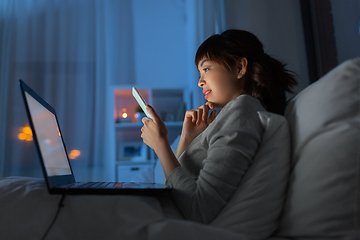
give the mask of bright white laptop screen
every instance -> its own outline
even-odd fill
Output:
[[[48,110],[44,107],[30,95],[25,91],[26,98],[28,103],[31,116],[35,130],[39,146],[44,163],[47,174],[49,176],[67,175],[72,174],[70,166],[67,158],[65,149],[63,144],[58,126],[55,115]]]

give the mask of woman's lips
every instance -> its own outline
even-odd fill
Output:
[[[203,92],[205,96],[204,98],[207,99],[207,96],[210,94],[211,90],[204,90]]]

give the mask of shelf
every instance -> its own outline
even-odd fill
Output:
[[[139,107],[139,105],[135,99],[132,94],[132,90],[131,88],[129,89],[113,89],[114,102],[114,106],[113,110],[114,122],[118,119],[122,119],[122,114],[126,113],[125,119],[126,117],[129,121],[125,123],[134,124],[136,124],[137,119],[136,119],[135,115]],[[138,90],[144,99],[147,103],[151,103],[150,90],[146,89],[138,89]]]
[[[117,179],[128,179],[144,170],[147,171],[147,167],[154,167],[157,161],[157,157],[154,150],[144,144],[141,138],[141,130],[143,123],[137,121],[143,117],[138,115],[139,106],[132,94],[131,86],[121,85],[109,87],[109,114],[111,117],[109,127],[112,137],[111,144],[111,158],[115,166],[115,175]],[[191,101],[190,93],[185,89],[143,88],[136,86],[147,103],[153,107],[164,122],[168,130],[168,139],[171,144],[181,133],[185,113],[186,109],[191,109],[190,101]],[[141,148],[142,154],[140,158],[137,152],[135,157],[131,158],[124,156],[124,150],[133,147],[137,148],[140,143],[145,145],[145,152]]]
[[[165,125],[168,127],[182,127],[183,126],[183,122],[165,122]]]
[[[116,129],[137,129],[142,127],[143,125],[143,123],[116,123],[115,125]],[[165,122],[165,125],[168,127],[182,127],[183,123],[184,122]]]
[[[157,162],[153,159],[149,160],[143,161],[134,161],[128,160],[130,161],[125,160],[123,161],[119,160],[121,161],[117,161],[116,160],[115,165],[120,166],[129,166],[144,165],[144,164],[147,165],[153,165]]]
[[[116,129],[137,129],[142,127],[144,125],[141,123],[116,123],[115,126]]]

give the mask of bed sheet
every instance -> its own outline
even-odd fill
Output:
[[[146,239],[148,235],[148,226],[155,223],[165,221],[170,218],[181,219],[181,216],[170,199],[160,199],[148,196],[114,196],[84,195],[82,196],[66,196],[63,206],[54,225],[49,232],[47,239],[117,239],[121,237],[125,239]],[[41,239],[56,214],[61,195],[50,195],[47,191],[44,180],[39,179],[19,177],[0,178],[0,239]]]
[[[45,239],[65,240],[80,239],[134,239],[138,240],[145,239],[151,240],[166,239],[178,240],[182,239],[191,240],[200,239],[247,240],[240,234],[185,220],[170,198],[159,198],[148,196],[138,196],[114,195],[110,196],[90,195],[80,195],[78,196],[67,196],[54,225],[52,226]],[[50,195],[46,188],[44,180],[35,178],[21,177],[0,178],[0,239],[22,240],[41,239],[49,227],[56,214],[61,197],[60,195]]]

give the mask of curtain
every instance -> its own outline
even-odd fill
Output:
[[[194,63],[195,54],[198,48],[202,42],[212,35],[221,33],[226,30],[224,2],[224,0],[187,0],[187,10],[186,8],[188,19],[187,33],[188,41],[187,39],[188,45],[187,53],[188,71],[190,84],[189,85],[192,90],[193,96],[193,108],[196,108],[206,103],[203,97],[202,89],[198,87],[196,83],[199,78],[199,74],[197,68]]]
[[[1,0],[0,5],[0,111],[0,176],[12,176],[16,175],[38,177],[42,177],[41,169],[33,141],[20,140],[19,135],[28,124],[25,109],[18,85],[18,79],[23,80],[56,109],[68,154],[73,150],[79,150],[71,162],[77,180],[113,180],[113,167],[107,159],[109,155],[107,147],[109,143],[107,123],[109,117],[106,98],[108,84],[115,76],[127,83],[131,80],[134,73],[130,63],[134,60],[131,45],[132,40],[131,11],[131,1],[65,0]]]
[[[99,180],[114,181],[114,167],[113,154],[108,151],[114,143],[109,125],[112,120],[108,104],[112,101],[109,93],[112,84],[136,84],[135,67],[133,15],[134,11],[132,1],[116,0],[0,0],[0,6],[0,176],[12,176],[16,175],[36,177],[42,177],[39,159],[33,141],[20,140],[19,135],[28,124],[25,109],[18,85],[19,78],[23,80],[56,109],[68,154],[73,150],[80,150],[80,155],[70,161],[78,181]],[[184,56],[176,56],[188,63],[189,90],[193,93],[193,108],[205,103],[201,91],[197,84],[199,74],[194,64],[194,55],[201,42],[211,35],[225,30],[224,5],[223,0],[185,0],[184,14],[187,18],[186,30],[187,34],[187,48],[184,52]],[[149,9],[149,11],[159,11],[159,9]],[[156,0],[160,3],[166,0]]]

